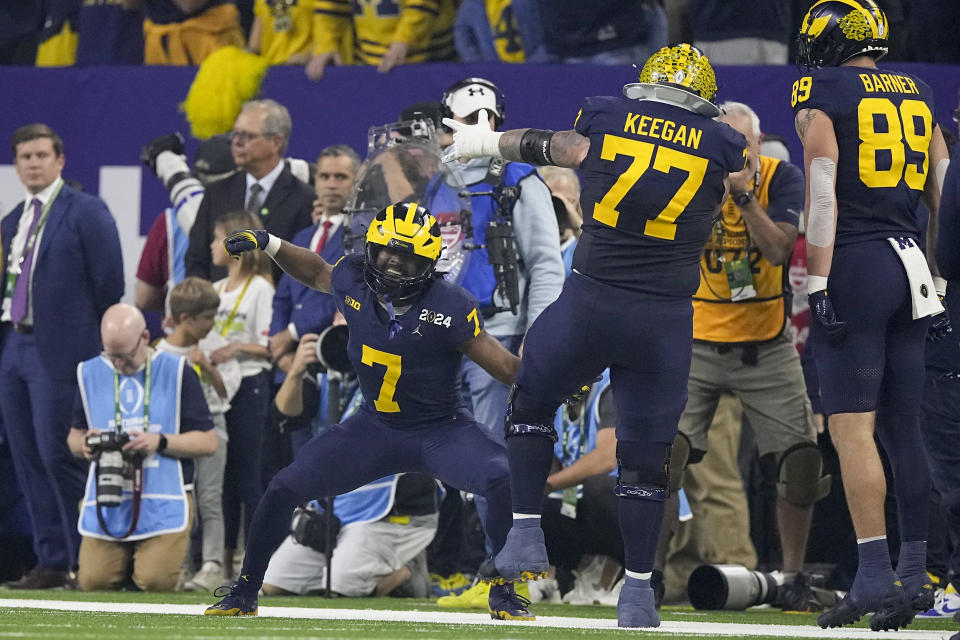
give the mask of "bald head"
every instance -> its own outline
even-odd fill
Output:
[[[108,308],[103,317],[101,324],[101,335],[105,352],[116,368],[128,373],[128,369],[135,370],[145,362],[146,352],[146,345],[149,338],[144,317],[137,308],[125,303],[118,303]]]

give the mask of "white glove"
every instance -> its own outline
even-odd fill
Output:
[[[450,118],[444,118],[442,123],[454,130],[454,141],[443,154],[442,162],[451,162],[459,158],[494,157],[502,157],[499,151],[499,139],[503,133],[492,131],[486,110],[480,109],[478,123],[474,125],[464,124]]]

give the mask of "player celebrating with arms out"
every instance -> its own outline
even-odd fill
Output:
[[[622,627],[656,627],[660,623],[649,583],[668,486],[671,449],[685,402],[692,347],[692,295],[699,285],[699,257],[725,194],[726,175],[744,169],[747,154],[745,137],[717,120],[715,73],[701,51],[687,43],[661,49],[647,60],[636,83],[624,86],[624,97],[593,97],[585,99],[573,130],[556,132],[533,129],[493,132],[483,111],[476,126],[445,119],[456,135],[448,157],[499,156],[509,160],[582,169],[584,180],[581,201],[585,221],[573,261],[574,271],[566,281],[560,297],[539,316],[526,335],[521,367],[512,393],[505,426],[510,467],[514,520],[506,544],[494,562],[506,580],[539,575],[549,566],[540,521],[542,495],[553,456],[554,414],[561,401],[609,367],[617,417],[619,518],[624,541],[626,578],[618,603],[618,624]]]
[[[340,495],[382,477],[401,472],[423,472],[462,490],[485,496],[490,506],[483,526],[496,552],[503,546],[510,524],[509,472],[504,449],[462,406],[456,376],[464,354],[506,385],[512,383],[520,360],[484,331],[476,299],[464,289],[433,276],[441,250],[440,228],[435,218],[418,203],[396,203],[381,210],[368,227],[364,256],[348,255],[332,266],[314,252],[291,244],[261,230],[238,231],[225,238],[225,249],[232,257],[259,248],[271,256],[284,271],[307,286],[332,294],[350,329],[347,351],[365,400],[355,415],[317,435],[302,448],[294,462],[274,476],[254,514],[240,577],[227,590],[222,600],[205,611],[209,615],[257,615],[259,590],[271,555],[287,535],[292,510],[305,500]],[[516,594],[512,583],[493,585],[487,602],[494,618],[532,620],[527,600]]]
[[[858,540],[859,568],[851,590],[836,607],[817,618],[821,628],[850,624],[872,610],[872,630],[896,629],[909,623],[915,613],[933,606],[933,590],[925,570],[930,475],[921,440],[919,416],[924,382],[924,337],[942,337],[949,329],[927,261],[921,250],[916,211],[921,194],[930,210],[928,237],[936,231],[940,189],[933,175],[948,155],[934,116],[932,91],[924,82],[907,73],[881,73],[875,62],[886,53],[889,33],[886,17],[873,0],[820,0],[806,13],[798,39],[798,63],[811,71],[793,85],[792,101],[797,132],[803,144],[808,196],[805,208],[812,345],[831,436],[838,452],[846,498]],[[875,429],[891,463],[900,522],[901,546],[896,574],[889,558],[884,517],[885,479],[874,438]]]

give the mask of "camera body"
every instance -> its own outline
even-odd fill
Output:
[[[96,496],[97,504],[103,506],[118,506],[123,502],[123,489],[132,483],[132,468],[131,461],[137,458],[140,454],[123,452],[122,448],[131,438],[129,434],[123,432],[106,431],[95,434],[86,435],[86,443],[91,448],[97,464],[96,473]]]

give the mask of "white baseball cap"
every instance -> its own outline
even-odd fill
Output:
[[[493,84],[479,78],[469,78],[445,92],[443,101],[455,117],[463,118],[481,109],[485,109],[499,118],[503,117],[502,93]]]

